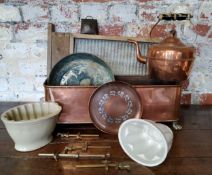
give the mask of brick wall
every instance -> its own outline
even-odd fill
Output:
[[[116,0],[112,1],[106,0],[5,0],[5,3],[0,3],[0,97],[0,101],[37,101],[44,96],[43,83],[46,78],[47,58],[47,26],[48,22],[55,23],[57,32],[66,32],[79,33],[80,29],[80,19],[89,15],[98,19],[100,30],[100,34],[107,35],[135,36],[148,37],[152,26],[156,23],[158,14],[172,12],[181,12],[192,13],[193,17],[192,24],[188,22],[160,22],[153,32],[153,37],[164,38],[169,30],[173,28],[177,29],[178,35],[184,43],[193,44],[197,49],[196,60],[190,76],[189,80],[185,86],[182,99],[182,104],[212,104],[212,29],[211,25],[212,21],[212,0],[186,0],[180,3],[176,0]]]

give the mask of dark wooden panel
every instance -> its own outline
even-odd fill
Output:
[[[131,170],[130,172],[122,171],[118,171],[115,169],[109,169],[108,173],[104,168],[85,168],[83,169],[75,168],[75,165],[80,164],[87,164],[88,162],[86,161],[78,161],[62,160],[57,162],[53,160],[43,159],[42,158],[38,159],[22,159],[24,160],[20,161],[17,159],[12,159],[0,158],[0,167],[2,175],[16,175],[20,173],[22,175],[54,175],[71,175],[69,174],[78,175],[83,175],[81,174],[92,175],[108,174],[115,175],[126,175],[124,174],[141,175],[143,174],[148,175],[154,175],[150,168],[145,167],[131,161],[124,162],[131,166]],[[101,163],[98,161],[89,162],[90,164],[99,163]],[[36,167],[33,166],[36,164]]]
[[[165,162],[159,166],[152,168],[150,168],[155,175],[211,175],[212,173],[212,169],[210,168],[212,164],[212,158],[167,158]]]
[[[183,129],[196,129],[194,130],[201,129],[212,129],[212,106],[202,106],[195,105],[197,106],[192,105],[194,106],[182,106],[181,109],[181,123],[183,123]]]
[[[210,130],[184,130],[180,131],[175,131],[174,134],[173,144],[170,152],[170,156],[173,157],[212,157],[212,139],[208,139],[211,138],[212,138],[212,131]]]
[[[15,175],[19,174],[24,175],[47,175],[45,174],[52,175],[61,175],[61,174],[65,175],[76,174],[76,175],[83,174],[89,175],[100,174],[121,175],[125,175],[129,174],[134,175],[189,175],[212,175],[212,169],[210,168],[212,164],[212,158],[186,158],[168,159],[161,165],[157,167],[151,168],[145,167],[131,161],[124,161],[131,166],[131,172],[122,171],[118,171],[114,169],[110,169],[108,172],[103,169],[105,168],[89,168],[81,169],[75,168],[75,165],[80,164],[87,164],[87,161],[82,161],[60,160],[57,162],[51,159],[45,159],[41,158],[37,159],[22,159],[22,160],[11,158],[0,158],[0,163],[1,175]],[[90,161],[89,164],[99,163],[99,161]],[[119,160],[115,160],[114,162],[121,161]]]

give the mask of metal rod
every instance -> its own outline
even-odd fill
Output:
[[[82,134],[78,133],[76,134],[62,133],[58,133],[57,136],[69,138],[70,137],[76,137],[76,139],[79,139],[83,137],[99,137],[99,134]]]
[[[79,150],[86,151],[89,149],[108,149],[112,147],[107,145],[108,146],[103,146],[99,145],[101,146],[97,145],[88,145],[88,144],[86,141],[83,145],[79,145],[73,146],[74,145],[68,146],[67,145],[64,149],[64,152],[67,153],[69,151]]]
[[[88,164],[84,165],[76,165],[76,168],[94,168],[105,167],[105,164]]]
[[[88,148],[93,149],[100,149],[105,148],[108,149],[112,147],[110,146],[98,146],[94,145],[96,146],[90,145],[88,145]]]
[[[76,168],[105,168],[105,170],[108,170],[110,166],[111,167],[121,170],[125,170],[130,171],[130,165],[122,163],[105,163],[101,164],[90,164],[80,165],[76,165]]]
[[[86,165],[76,165],[76,168],[105,168],[106,171],[110,170],[109,169],[109,167],[105,164],[88,164]]]
[[[85,154],[75,153],[69,154],[59,153],[61,154],[53,153],[39,153],[38,156],[43,157],[51,157],[55,159],[57,162],[58,158],[66,158],[81,159],[79,158],[88,159],[106,159],[110,158],[110,153],[102,154]]]

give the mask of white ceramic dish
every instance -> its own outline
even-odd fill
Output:
[[[1,115],[1,119],[3,122],[10,136],[15,144],[15,150],[23,152],[28,151],[32,151],[36,149],[40,148],[51,142],[52,138],[52,133],[56,125],[58,118],[58,116],[62,108],[56,103],[52,102],[43,102],[39,103],[30,103],[14,107],[8,110]]]
[[[142,165],[150,167],[156,166],[162,163],[165,159],[171,147],[173,138],[173,133],[171,129],[167,126],[166,125],[147,120],[139,119],[129,119],[122,123],[121,127],[120,125],[118,136],[120,144],[125,153],[133,160]]]

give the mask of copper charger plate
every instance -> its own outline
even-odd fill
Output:
[[[100,130],[106,133],[113,134],[118,134],[118,130],[121,123],[128,119],[133,118],[140,118],[142,114],[142,109],[140,97],[135,89],[130,85],[124,82],[116,81],[112,82],[110,82],[103,85],[96,89],[92,95],[89,102],[89,111],[91,119],[94,125]]]

